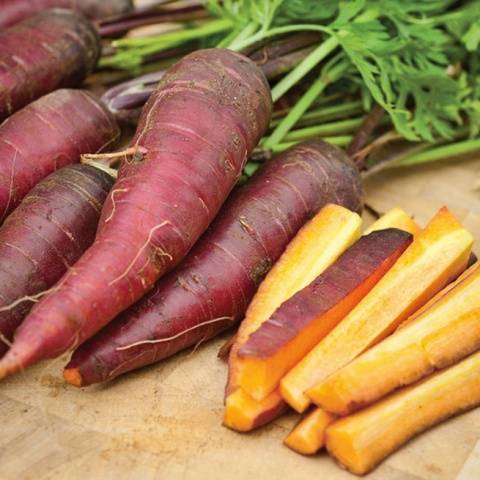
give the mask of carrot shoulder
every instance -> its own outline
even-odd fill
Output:
[[[113,117],[95,96],[81,90],[61,89],[44,96],[9,117],[0,127],[0,223],[19,204],[22,199],[38,182],[57,169],[70,164],[79,162],[81,153],[96,152],[113,146],[120,133],[119,128]]]
[[[56,9],[38,13],[9,28],[0,30],[0,55],[2,66],[0,70],[0,121],[39,97],[60,88],[77,86],[92,72],[100,55],[101,47],[99,37],[93,24],[82,15],[68,9]],[[3,10],[3,1],[0,10]],[[22,133],[28,138],[28,134]]]

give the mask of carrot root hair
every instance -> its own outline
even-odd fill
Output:
[[[46,295],[58,289],[58,285],[53,287],[45,290],[33,295],[27,295],[19,298],[14,301],[6,306],[0,307],[0,313],[12,310],[20,304],[26,302],[38,303],[41,298]]]
[[[228,320],[232,321],[234,317],[224,316],[202,322],[194,326],[184,330],[172,336],[159,339],[151,340],[144,340],[140,341],[124,346],[115,348],[117,351],[121,351],[126,350],[132,348],[136,346],[148,344],[154,344],[166,342],[174,340],[187,333],[203,326],[216,323],[221,321]]]
[[[152,239],[154,232],[160,228],[171,223],[168,221],[164,221],[151,229],[147,239],[143,246],[141,247],[125,271],[121,275],[114,279],[108,284],[111,286],[127,276],[130,271],[133,267],[143,252],[149,245]],[[172,255],[164,251],[158,247],[156,247],[159,251],[159,255],[168,257],[171,261],[173,259]]]
[[[118,189],[113,189],[110,193],[112,204],[112,210],[108,217],[106,219],[104,223],[108,223],[113,217],[115,212],[116,207],[115,200],[115,194],[118,193],[124,193],[128,191],[128,189],[124,188],[116,188]]]
[[[12,342],[0,332],[0,341],[3,342],[9,349],[12,345]]]
[[[116,152],[105,153],[85,154],[81,154],[81,163],[88,163],[92,161],[101,163],[110,167],[116,164],[122,157],[125,161],[129,157],[134,157],[135,159],[142,160],[144,155],[147,153],[147,149],[139,145],[135,145],[135,146],[127,148],[123,150]]]

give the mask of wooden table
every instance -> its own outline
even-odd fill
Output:
[[[223,391],[227,368],[215,355],[226,336],[200,346],[194,352],[188,351],[160,364],[123,377],[108,384],[79,390],[62,384],[61,370],[66,358],[39,365],[0,384],[0,480],[47,479],[113,479],[117,480],[184,479],[305,479],[344,480],[356,478],[340,469],[324,454],[311,458],[300,457],[280,443],[297,419],[291,414],[252,434],[240,435],[221,426]],[[441,205],[447,204],[480,240],[480,162],[471,160],[384,173],[367,180],[368,203],[381,212],[398,204],[414,215],[421,222],[427,221]],[[480,479],[480,409],[451,420],[421,435],[392,456],[367,478],[371,480],[473,480]]]

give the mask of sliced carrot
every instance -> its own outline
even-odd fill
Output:
[[[370,227],[365,230],[364,235],[368,234],[372,232],[388,228],[397,228],[408,232],[415,236],[416,236],[420,233],[421,229],[413,219],[412,217],[408,215],[405,211],[397,207],[390,210],[373,223]]]
[[[252,430],[265,424],[284,413],[287,409],[287,405],[283,400],[278,390],[274,391],[262,401],[257,401],[244,392],[241,388],[236,388],[226,399],[224,419],[223,423],[227,427],[240,432],[244,432]]]
[[[235,393],[238,389],[238,351],[252,333],[287,299],[308,284],[340,256],[344,251],[361,236],[361,218],[357,214],[337,205],[327,205],[299,231],[262,283],[249,307],[230,350],[229,361],[229,374],[226,392],[224,423],[228,427],[242,431],[252,429],[277,417],[286,407],[278,392],[273,392],[270,397],[261,402],[256,402],[243,392]],[[243,409],[242,413],[238,408],[239,404]]]
[[[316,387],[315,393],[311,395],[316,404],[339,415],[347,415],[355,410],[370,404],[399,387],[415,382],[435,370],[451,365],[480,348],[480,268],[473,266],[467,276],[457,281],[447,294],[439,293],[440,299],[433,303],[431,307],[409,324],[361,355]]]
[[[290,243],[285,251],[267,275],[259,287],[257,292],[248,309],[244,319],[239,328],[235,342],[231,348],[229,364],[229,385],[227,389],[234,388],[230,385],[236,385],[236,367],[235,362],[239,347],[245,343],[250,335],[286,300],[307,285],[338,258],[343,252],[360,237],[362,220],[357,214],[337,205],[327,205],[311,220],[302,228]]]
[[[370,347],[394,331],[401,322],[423,305],[454,278],[466,268],[474,238],[446,208],[442,208],[392,268],[346,318],[284,377],[281,383],[281,393],[285,400],[299,412],[304,411],[311,402],[309,395],[315,398],[315,386],[323,381]]]
[[[302,418],[301,420],[284,440],[285,445],[298,453],[305,455],[311,455],[316,453],[324,446],[325,440],[325,434],[326,428],[338,417],[316,407],[315,409]]]
[[[326,430],[326,446],[329,452],[336,460],[353,473],[360,475],[366,474],[386,457],[415,435],[450,417],[480,405],[480,390],[479,386],[480,370],[480,351],[449,368],[433,374],[420,382],[404,389],[365,409],[332,423]]]
[[[310,284],[285,302],[253,333],[238,352],[239,360],[237,364],[239,386],[256,400],[262,400],[276,388],[284,374],[296,364],[350,312],[388,271],[413,240],[413,236],[407,232],[396,229],[389,229],[374,232],[361,238]]]

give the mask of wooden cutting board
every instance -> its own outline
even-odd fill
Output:
[[[281,445],[282,440],[298,418],[293,414],[283,417],[270,426],[248,435],[234,433],[221,426],[223,391],[227,368],[215,355],[228,334],[223,337],[176,356],[170,360],[123,377],[108,384],[79,390],[62,384],[61,370],[67,359],[44,363],[0,384],[0,480],[46,479],[196,479],[307,479],[344,480],[356,478],[340,469],[324,454],[311,458],[300,457]],[[398,205],[414,215],[422,223],[427,221],[440,206],[448,204],[480,242],[480,161],[471,160],[383,173],[367,181],[368,203],[381,212]],[[389,458],[367,478],[371,480],[480,480],[480,409],[451,420],[421,435]]]

